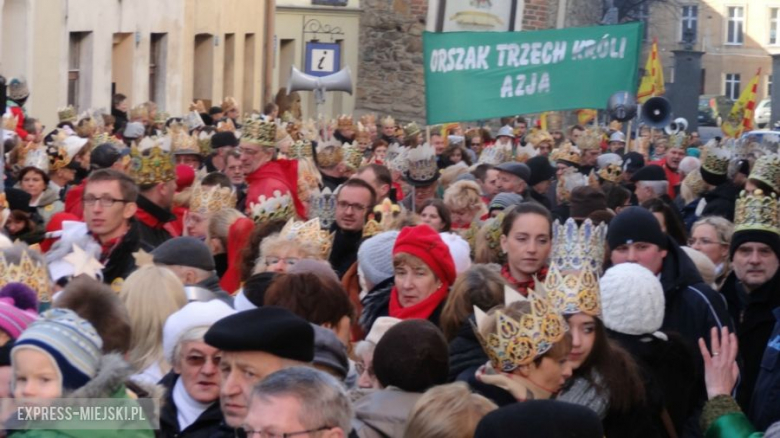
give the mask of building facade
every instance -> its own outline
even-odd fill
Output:
[[[667,81],[674,81],[673,51],[687,46],[705,53],[702,58],[702,89],[700,94],[724,95],[735,100],[760,69],[760,75],[757,93],[758,100],[768,97],[771,89],[772,61],[770,55],[780,53],[780,36],[777,31],[780,18],[780,0],[682,0],[678,2],[654,3],[649,7],[649,23],[647,27],[646,54],[653,37],[657,38]]]
[[[26,105],[28,112],[50,127],[57,123],[56,110],[71,103],[81,112],[91,108],[110,108],[112,93],[125,93],[133,106],[150,100],[157,103],[161,109],[175,115],[183,114],[193,100],[202,99],[206,105],[219,105],[225,96],[233,96],[238,100],[242,112],[260,109],[273,93],[271,79],[272,64],[273,2],[253,0],[223,0],[218,2],[206,0],[0,0],[0,73],[7,78],[21,76],[27,78],[32,93]]]

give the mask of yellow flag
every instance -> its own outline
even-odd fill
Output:
[[[640,85],[637,95],[637,101],[642,104],[649,99],[665,93],[663,72],[658,51],[657,40],[654,39],[645,67],[645,72]]]
[[[589,123],[595,119],[598,113],[596,109],[578,109],[577,112],[578,124],[585,125]]]
[[[539,116],[539,121],[540,129],[547,131],[547,118],[548,112],[544,112]]]
[[[742,133],[753,129],[753,122],[756,99],[757,87],[761,69],[759,69],[756,74],[741,93],[739,98],[734,104],[726,120],[722,121],[721,128],[724,134],[729,137],[736,138],[743,134]]]

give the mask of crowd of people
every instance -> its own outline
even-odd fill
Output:
[[[5,190],[0,205],[0,397],[7,399],[154,399],[159,405],[159,428],[122,424],[97,432],[50,425],[42,436],[40,418],[15,422],[7,409],[0,409],[8,436],[315,437],[733,437],[780,436],[780,231],[778,138],[717,139],[701,144],[696,133],[667,133],[644,126],[627,139],[620,124],[563,127],[563,113],[547,113],[541,125],[519,116],[502,119],[497,130],[460,123],[426,127],[369,114],[306,122],[270,102],[261,112],[240,108],[232,97],[209,109],[197,101],[182,117],[172,117],[150,102],[131,107],[125,95],[114,95],[111,112],[60,109],[58,127],[48,130],[23,108],[30,92],[24,80],[12,79],[3,124]]]

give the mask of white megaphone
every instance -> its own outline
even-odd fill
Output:
[[[684,118],[681,117],[677,118],[664,128],[665,134],[671,135],[686,131],[688,127],[688,121]]]
[[[330,91],[342,91],[351,94],[353,89],[351,77],[351,69],[347,67],[333,74],[321,77],[306,74],[300,71],[293,65],[291,74],[288,80],[287,90],[288,94],[294,91],[314,91],[317,105],[323,104],[325,100],[325,92]]]

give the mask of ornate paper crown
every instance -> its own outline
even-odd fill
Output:
[[[598,279],[600,274],[605,252],[606,228],[604,224],[595,227],[588,218],[579,228],[574,219],[569,218],[563,225],[556,221],[553,227],[553,244],[550,268],[544,283],[544,289],[551,304],[563,315],[581,313],[597,317],[601,312]]]
[[[566,142],[559,148],[551,152],[551,158],[555,161],[561,160],[569,162],[578,165],[580,164],[581,157],[581,153],[579,149],[571,144],[570,142]]]
[[[409,167],[407,175],[410,182],[424,183],[435,180],[439,174],[438,168],[436,160],[435,149],[427,143],[412,149],[408,152],[408,157]]]
[[[337,124],[337,128],[339,129],[350,128],[354,128],[354,124],[353,117],[350,115],[340,115],[338,118]]]
[[[486,164],[497,165],[511,160],[512,154],[511,147],[511,143],[503,144],[496,143],[489,147],[485,147],[480,154],[478,161],[479,164]]]
[[[217,126],[216,128],[217,132],[233,132],[233,134],[236,130],[235,126],[232,120],[233,119],[226,119],[226,120],[218,122]]]
[[[319,144],[316,149],[316,162],[320,168],[327,168],[335,166],[342,162],[344,159],[344,152],[341,144],[335,141],[327,141]]]
[[[253,116],[246,119],[242,128],[242,136],[240,140],[243,143],[249,143],[261,146],[274,148],[276,145],[276,125],[273,121],[257,116]]]
[[[189,135],[185,126],[180,123],[171,123],[168,130],[167,136],[169,139],[171,146],[171,150],[174,155],[191,154],[200,155],[201,151],[198,139],[198,137]]]
[[[0,288],[9,283],[16,282],[22,283],[28,286],[37,292],[39,302],[51,302],[51,290],[49,277],[47,268],[45,263],[37,263],[29,254],[29,249],[25,249],[22,253],[19,264],[9,263],[6,259],[4,254],[0,251]]]
[[[489,315],[474,305],[476,324],[473,328],[479,342],[497,371],[509,373],[521,366],[526,365],[549,350],[554,344],[562,339],[568,328],[564,318],[548,301],[544,296],[529,290],[528,299],[509,287],[505,286],[505,303],[503,307],[494,311]],[[530,313],[523,314],[518,321],[507,313],[507,309],[517,302],[529,302]],[[490,331],[486,337],[481,333]]]
[[[394,219],[401,213],[401,209],[399,205],[392,202],[389,198],[385,198],[381,204],[374,206],[371,219],[367,221],[363,229],[362,237],[365,239],[380,233],[391,229]]]
[[[551,132],[559,132],[563,131],[563,117],[561,113],[557,112],[548,112],[546,116],[546,123],[547,131]]]
[[[63,129],[58,129],[56,133],[51,140],[46,146],[46,152],[49,158],[49,170],[54,171],[64,168],[71,162],[73,157],[69,155],[64,143],[68,136],[68,135]]]
[[[370,141],[371,132],[366,128],[368,127],[362,124],[364,123],[358,122],[356,131],[355,132],[355,141],[361,140]]]
[[[148,108],[144,105],[142,104],[135,107],[130,110],[130,119],[143,118],[148,118]]]
[[[505,213],[501,212],[495,217],[487,221],[490,221],[485,234],[486,243],[489,249],[496,257],[499,263],[503,264],[506,260],[506,253],[503,252],[501,246],[501,236],[503,232],[502,228],[505,215]]]
[[[353,145],[349,143],[345,143],[342,148],[343,152],[343,160],[348,167],[353,170],[357,170],[361,165],[363,161],[363,153],[358,147]]]
[[[760,181],[766,184],[776,192],[780,192],[780,156],[776,154],[762,155],[755,161],[754,166],[748,178]]]
[[[621,181],[622,177],[622,161],[618,162],[610,163],[604,167],[598,170],[598,176],[607,181],[617,183]]]
[[[153,122],[155,124],[165,124],[170,117],[170,114],[164,111],[158,111],[155,115]]]
[[[712,147],[706,148],[706,155],[702,162],[702,168],[711,173],[718,175],[727,175],[729,164],[731,157],[731,153],[729,149],[724,147],[718,147],[714,146]]]
[[[376,121],[377,119],[375,114],[370,113],[362,115],[359,122],[360,123],[361,123],[367,127],[371,125],[376,125]]]
[[[569,168],[561,174],[558,180],[557,189],[557,195],[563,200],[568,202],[570,200],[571,192],[578,187],[588,185],[588,177],[578,171],[574,168]]]
[[[236,190],[231,187],[214,186],[210,187],[203,187],[200,183],[196,183],[193,188],[189,208],[191,212],[206,214],[214,213],[223,209],[230,209],[235,208],[237,200]]]
[[[687,142],[688,137],[685,132],[681,131],[670,135],[668,143],[669,144],[669,148],[674,149],[685,149]]]
[[[176,179],[175,167],[172,159],[172,155],[165,150],[170,148],[169,140],[157,137],[145,137],[139,143],[132,146],[130,154],[130,175],[135,180],[138,185],[145,185],[156,184],[171,181]]]
[[[582,134],[577,142],[577,146],[581,151],[590,150],[599,150],[601,147],[601,142],[603,138],[601,131],[595,128],[588,128]]]
[[[115,137],[109,134],[104,132],[96,135],[93,139],[93,144],[96,146],[107,143],[109,143],[121,148],[124,149],[126,146],[122,141]]]
[[[682,183],[687,186],[691,190],[694,195],[699,196],[706,192],[707,186],[702,177],[699,169],[695,169],[688,174],[685,178]]]
[[[517,146],[515,153],[515,160],[519,162],[525,162],[539,154],[538,150],[529,143],[524,146]]]
[[[279,234],[284,238],[290,240],[295,240],[304,244],[314,244],[320,251],[322,259],[327,260],[333,243],[333,237],[331,233],[322,229],[319,218],[316,217],[305,222],[289,219]]]
[[[381,120],[381,125],[384,127],[396,127],[396,123],[395,119],[391,116],[389,115],[387,116]]]
[[[260,196],[257,201],[250,204],[251,215],[255,223],[259,224],[278,219],[285,220],[289,220],[295,216],[295,210],[291,196],[287,194],[282,195],[280,191],[276,190],[273,194],[275,196],[267,198],[264,194]]]
[[[238,106],[236,99],[233,97],[225,97],[221,105],[221,109],[225,112],[229,111],[234,108],[237,108]]]
[[[405,140],[410,140],[422,132],[420,127],[414,122],[411,122],[404,127],[404,132]]]
[[[201,155],[205,157],[211,154],[212,150],[211,145],[211,139],[214,133],[214,130],[204,130],[197,134],[197,141],[199,150]]]
[[[764,194],[762,190],[758,189],[751,194],[743,190],[736,202],[735,215],[735,227],[734,232],[751,230],[766,231],[780,234],[780,221],[778,217],[778,208],[777,199],[774,193],[768,195]]]
[[[94,116],[88,113],[84,113],[79,116],[78,122],[76,122],[76,133],[79,137],[86,138],[90,138],[94,136],[98,129],[98,124],[96,120],[98,116]]]
[[[20,160],[23,164],[23,167],[35,167],[44,171],[45,172],[49,172],[50,160],[45,146],[38,146],[34,143],[30,142],[20,148],[19,156]]]
[[[62,108],[57,111],[58,115],[59,122],[75,122],[77,118],[77,112],[74,106],[69,106]]]
[[[548,131],[539,129],[531,133],[528,137],[528,143],[532,144],[534,148],[537,147],[543,142],[547,142],[554,143],[554,140],[552,136]]]
[[[313,150],[311,142],[307,140],[297,140],[290,146],[289,153],[289,157],[292,159],[313,158]]]
[[[336,195],[327,187],[320,191],[316,191],[312,196],[310,202],[310,208],[311,212],[308,216],[313,217],[318,217],[320,220],[320,225],[325,229],[329,229],[335,220],[336,202]]]

